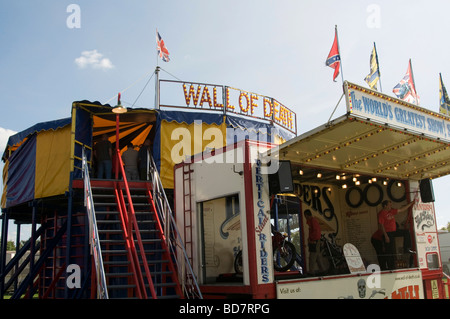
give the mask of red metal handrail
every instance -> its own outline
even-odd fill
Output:
[[[134,226],[137,241],[139,248],[150,290],[153,298],[155,299],[157,298],[153,283],[144,250],[137,222],[133,204],[129,187],[124,168],[123,162],[118,149],[117,151],[117,160],[120,171],[122,175],[125,188],[126,195],[128,200],[129,208],[127,220],[124,213],[123,215],[126,222],[127,223],[123,226],[127,226],[128,232],[129,243],[137,262],[137,265],[139,265],[139,261],[134,243],[132,231]],[[146,292],[145,285],[143,280],[141,268],[137,267],[138,272],[137,273],[141,280],[141,284],[143,288],[144,295],[146,298]],[[127,211],[124,199],[122,199],[122,203],[123,213]],[[118,187],[116,187],[116,188],[118,192]],[[122,193],[121,191],[118,193]]]
[[[143,298],[142,289],[144,289],[144,297],[146,297],[145,287],[142,287],[142,276],[138,276],[141,274],[139,266],[139,262],[136,257],[137,253],[134,244],[131,231],[128,226],[128,216],[124,210],[124,208],[126,212],[126,207],[123,196],[122,192],[119,192],[117,185],[115,191],[115,195],[117,200],[118,206],[119,216],[122,227],[126,245],[127,254],[130,261],[132,271],[134,279],[136,283],[137,292],[137,296],[141,299]]]

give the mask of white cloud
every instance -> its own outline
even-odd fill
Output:
[[[0,158],[2,154],[3,156],[3,152],[5,148],[9,138],[11,135],[16,134],[16,132],[12,130],[3,128],[0,127],[0,154],[1,152]]]
[[[11,135],[16,134],[16,132],[9,129],[1,128],[0,126],[0,158],[2,157],[4,151],[7,144],[8,140]],[[3,191],[3,182],[2,175],[4,164],[2,160],[0,159],[0,197]]]
[[[111,61],[110,59],[104,57],[104,55],[100,53],[96,50],[91,50],[93,51],[82,51],[81,56],[75,59],[75,63],[77,64],[79,68],[83,68],[92,67],[93,69],[97,69],[106,70],[114,68],[114,66]]]

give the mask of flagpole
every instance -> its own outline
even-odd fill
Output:
[[[412,65],[411,60],[410,58],[409,60],[409,64],[410,66],[412,79],[415,90],[416,88],[416,86],[414,78]],[[417,93],[417,90],[416,91]]]
[[[155,70],[156,77],[155,80],[155,109],[159,110],[160,108],[159,102],[160,102],[159,82],[159,72],[160,68],[158,65]]]
[[[414,78],[413,70],[411,61],[411,57],[409,60],[409,64],[411,71],[411,75],[414,87],[415,95],[416,95],[415,97],[417,104],[418,105],[419,105],[418,96],[417,90]]]
[[[442,87],[443,87],[442,77],[440,72],[439,75],[439,85],[440,95],[441,93],[443,97],[443,91]],[[439,96],[439,105],[441,108],[441,96]],[[442,94],[441,91],[441,89],[442,90]]]
[[[378,60],[378,56],[375,41],[374,43],[375,52],[376,56],[376,60],[378,69],[378,73],[380,86],[380,92],[382,93],[381,77],[380,65]]]
[[[449,103],[447,103],[448,99],[448,97],[442,78],[441,73],[439,73],[439,90],[440,94],[439,103],[439,112],[446,115],[450,115],[450,112]],[[443,104],[441,100],[441,98],[443,100]]]
[[[340,64],[341,74],[342,84],[344,84],[343,70],[342,65],[341,50],[340,52],[339,40],[338,36],[337,25],[335,25],[335,33],[337,41],[338,51],[340,58]]]
[[[159,64],[159,60],[158,57],[159,59],[158,50],[156,50],[156,63],[158,68]],[[158,32],[156,27],[156,38],[158,42]]]

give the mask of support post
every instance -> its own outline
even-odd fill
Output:
[[[19,253],[20,249],[20,240],[21,224],[19,221],[17,224],[16,245],[16,255]],[[18,276],[14,282],[14,290],[16,290],[18,286],[18,282],[19,278]],[[19,263],[16,263],[15,268],[15,272],[16,274],[19,268]]]
[[[72,225],[73,201],[73,176],[74,172],[72,171],[70,174],[70,182],[68,198],[67,216],[66,241],[66,246],[65,267],[66,267],[71,264],[71,243],[72,239],[71,235]],[[65,299],[68,299],[69,295],[69,290],[66,283],[64,291],[64,295]],[[67,279],[67,272],[65,278]]]
[[[120,156],[120,147],[119,142],[120,144],[119,137],[119,124],[120,126],[119,114],[116,114],[116,151],[113,156]],[[119,160],[120,159],[116,158],[115,163],[115,169],[114,167],[115,173],[115,179],[118,180],[119,178]]]
[[[7,210],[3,213],[2,218],[3,221],[2,226],[1,240],[0,259],[0,299],[3,299],[4,295],[4,289],[5,279],[4,275],[6,263],[7,238],[9,218],[8,217]]]
[[[155,109],[159,110],[160,108],[160,104],[159,79],[159,74],[160,68],[161,67],[157,66],[155,72],[156,76],[155,83]]]

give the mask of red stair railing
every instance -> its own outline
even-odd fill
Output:
[[[126,240],[135,263],[136,274],[138,279],[137,285],[141,285],[144,298],[147,298],[146,290],[142,272],[140,266],[138,255],[134,242],[133,235],[133,227],[134,229],[140,253],[152,298],[156,299],[157,298],[150,272],[147,260],[143,246],[138,226],[130,191],[124,168],[123,162],[118,149],[116,155],[120,172],[122,176],[128,203],[129,211],[126,206],[122,191],[118,182],[116,182],[116,197],[118,202],[118,206],[121,207],[121,220],[123,219],[124,232],[126,233]]]
[[[136,286],[136,291],[137,297],[141,299],[146,297],[145,286],[141,283],[143,282],[142,273],[140,270],[139,262],[133,238],[131,228],[127,225],[129,225],[128,218],[126,211],[126,206],[123,195],[116,185],[115,190],[115,194],[118,205],[119,216],[122,228],[125,241],[126,249],[129,262],[130,260],[131,270]],[[144,292],[141,291],[144,289]]]

